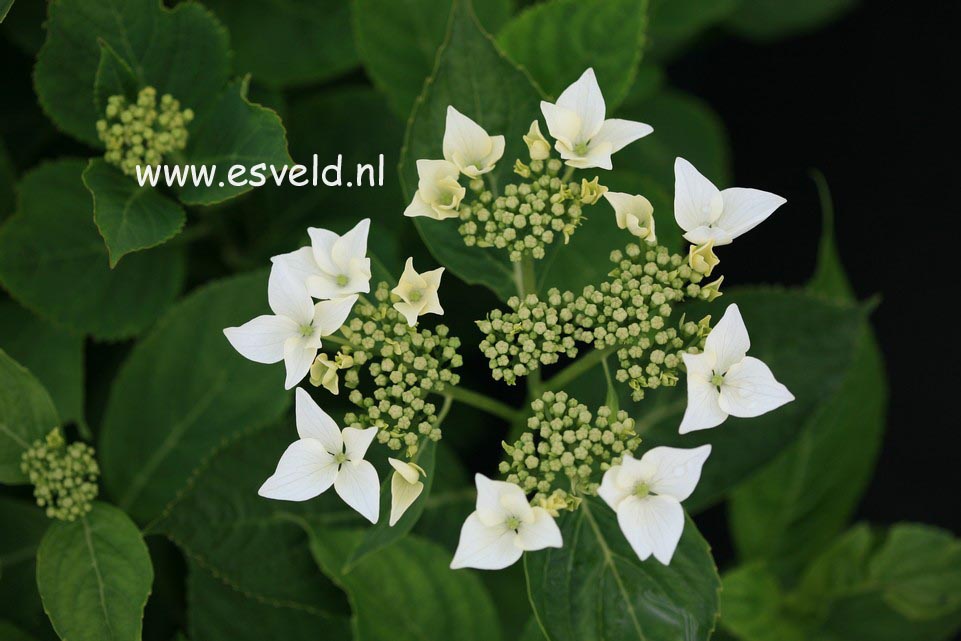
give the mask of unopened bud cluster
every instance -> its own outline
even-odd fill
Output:
[[[512,384],[538,367],[556,363],[562,355],[572,359],[577,356],[580,343],[615,353],[618,361],[616,380],[630,385],[634,400],[641,400],[645,389],[676,385],[683,352],[698,353],[710,328],[708,315],[697,322],[672,318],[676,304],[689,299],[712,300],[719,295],[719,280],[702,287],[704,276],[691,268],[685,259],[661,246],[630,244],[625,250],[612,252],[611,259],[615,266],[604,283],[585,287],[580,295],[551,288],[544,299],[531,294],[523,299],[513,297],[508,302],[509,311],[494,310],[478,325],[485,336],[479,347],[489,360],[493,378]]]
[[[507,250],[511,261],[518,262],[526,255],[539,260],[546,256],[546,248],[562,236],[566,242],[583,220],[582,207],[596,203],[606,189],[594,181],[568,182],[558,176],[563,164],[557,159],[532,160],[529,165],[516,161],[515,170],[526,182],[507,184],[502,195],[495,197],[480,178],[471,181],[470,190],[475,197],[469,202],[464,202],[459,209],[461,223],[458,229],[466,245]]]
[[[641,440],[634,431],[634,422],[625,411],[614,412],[604,405],[597,410],[596,416],[584,405],[564,392],[547,392],[531,403],[532,414],[527,423],[527,429],[515,443],[503,445],[506,456],[499,469],[508,482],[519,484],[527,493],[535,493],[533,502],[555,513],[563,509],[573,510],[580,504],[577,495],[596,495],[601,476],[612,465],[618,464],[624,454],[633,452],[640,444]]]
[[[108,97],[105,117],[96,123],[97,132],[106,149],[104,157],[106,161],[117,166],[127,175],[134,175],[138,166],[161,164],[165,154],[185,149],[188,138],[187,126],[195,117],[191,109],[181,109],[180,103],[169,94],[162,95],[158,107],[156,90],[151,86],[141,89],[135,102],[129,102],[122,94]]]
[[[37,439],[21,456],[21,469],[34,487],[34,495],[38,506],[45,508],[47,517],[67,521],[74,521],[92,510],[92,503],[98,494],[99,467],[96,461],[94,449],[81,441],[67,444],[59,428],[55,428],[43,439]]]
[[[410,327],[404,317],[392,305],[387,283],[379,283],[371,302],[361,299],[355,306],[352,317],[341,330],[348,342],[331,361],[343,363],[344,386],[350,390],[349,399],[359,410],[345,415],[345,425],[362,428],[377,427],[379,441],[395,451],[404,450],[408,459],[416,454],[421,440],[425,437],[435,441],[441,439],[441,431],[437,424],[437,406],[427,400],[430,393],[441,394],[447,386],[457,385],[460,377],[453,369],[462,366],[462,357],[457,351],[461,340],[450,335],[446,325],[437,325],[433,332],[420,326]],[[361,374],[365,369],[373,385],[373,392],[360,389]]]

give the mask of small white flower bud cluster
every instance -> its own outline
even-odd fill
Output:
[[[536,492],[532,502],[554,513],[562,509],[575,510],[579,503],[575,495],[595,495],[603,473],[613,465],[619,464],[623,455],[633,453],[642,441],[634,431],[634,422],[625,411],[614,412],[604,405],[597,410],[596,416],[584,405],[564,392],[547,392],[530,404],[534,414],[528,419],[527,429],[514,444],[503,444],[506,456],[498,468],[508,482],[517,484],[528,493]]]
[[[97,482],[100,472],[93,447],[81,442],[67,444],[59,428],[55,428],[43,439],[37,439],[22,455],[20,468],[34,487],[34,495],[38,506],[45,508],[47,517],[65,521],[73,521],[89,513],[99,490]]]
[[[429,393],[442,394],[447,385],[456,386],[461,378],[453,370],[463,365],[462,356],[457,352],[461,340],[450,335],[446,325],[438,325],[433,332],[420,326],[410,327],[406,320],[392,305],[388,285],[382,282],[377,286],[372,303],[361,299],[354,308],[353,316],[341,331],[350,343],[342,348],[342,354],[350,356],[351,364],[344,370],[344,384],[350,391],[349,400],[361,410],[345,414],[345,425],[361,428],[378,427],[378,441],[395,451],[403,449],[409,459],[417,453],[419,440],[425,436],[435,441],[441,439],[441,431],[437,424],[437,407],[426,399]],[[374,391],[369,395],[359,389],[361,369],[366,369],[374,385]]]
[[[709,330],[709,316],[696,323],[688,321],[682,316],[679,322],[671,322],[675,306],[686,299],[714,299],[719,293],[719,280],[702,287],[703,275],[692,269],[682,257],[660,246],[630,244],[625,250],[612,252],[611,258],[616,266],[609,279],[598,287],[589,284],[580,295],[551,288],[543,300],[532,294],[522,300],[514,296],[508,300],[509,311],[493,310],[486,319],[476,323],[485,336],[479,347],[488,359],[493,378],[511,384],[540,366],[556,363],[562,355],[573,358],[579,353],[578,343],[586,343],[597,349],[614,350],[618,359],[617,380],[630,385],[635,400],[641,400],[646,388],[676,385],[683,352],[699,353]]]
[[[507,250],[511,261],[518,262],[526,255],[538,260],[545,257],[547,247],[562,235],[566,242],[583,220],[582,208],[586,205],[594,204],[606,188],[598,185],[596,179],[589,183],[566,182],[557,176],[563,164],[558,159],[532,160],[529,166],[518,161],[514,170],[529,181],[505,185],[502,196],[494,197],[481,178],[470,181],[470,191],[475,197],[458,208],[461,223],[458,229],[466,245]]]
[[[161,164],[165,154],[185,149],[188,138],[187,126],[195,116],[190,108],[181,110],[180,103],[169,94],[162,95],[158,109],[156,90],[152,87],[146,87],[140,90],[136,102],[130,104],[123,95],[109,96],[104,118],[97,121],[96,125],[98,136],[106,148],[104,156],[106,161],[117,166],[127,175],[134,175],[137,166]]]

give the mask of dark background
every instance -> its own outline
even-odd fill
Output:
[[[865,2],[846,17],[811,34],[759,46],[721,33],[709,38],[667,68],[672,83],[705,99],[722,117],[731,140],[735,185],[759,187],[785,196],[790,202],[765,223],[765,233],[741,238],[740,251],[725,255],[725,272],[732,282],[783,281],[801,283],[812,273],[820,225],[818,197],[808,171],[814,167],[825,174],[833,194],[838,242],[844,266],[859,297],[882,295],[873,320],[886,361],[890,390],[888,429],[875,475],[856,518],[881,523],[923,520],[961,533],[961,455],[958,448],[961,355],[954,304],[960,194],[952,196],[961,180],[957,129],[959,76],[958,4],[946,1],[898,3],[878,0]]]

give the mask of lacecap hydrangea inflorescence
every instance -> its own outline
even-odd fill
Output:
[[[90,512],[99,491],[98,482],[100,471],[93,448],[89,445],[79,441],[68,444],[61,429],[56,427],[42,439],[37,439],[21,455],[21,470],[34,487],[34,496],[38,505],[43,508],[49,518],[72,522]]]

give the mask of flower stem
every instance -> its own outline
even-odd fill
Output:
[[[562,177],[562,182],[565,183],[569,182],[575,170],[575,168],[571,166],[568,166],[565,171]]]
[[[483,411],[508,421],[513,421],[518,414],[518,410],[502,402],[478,392],[457,386],[450,386],[444,390],[443,394],[449,400],[456,401]]]
[[[599,350],[594,350],[582,357],[578,359],[544,383],[543,389],[554,391],[562,388],[602,362],[615,348],[610,347]]]
[[[520,262],[514,263],[514,273],[515,281],[519,296],[523,299],[529,294],[536,293],[537,288],[536,281],[536,274],[534,268],[534,262],[532,257],[525,255]],[[541,386],[541,377],[539,367],[531,370],[527,377],[527,381],[528,397],[532,399],[539,395]]]

